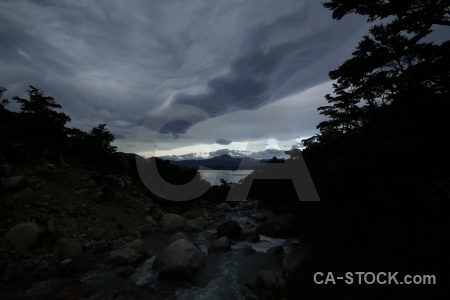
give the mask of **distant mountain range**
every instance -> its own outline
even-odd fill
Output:
[[[172,160],[171,163],[177,165],[192,168],[198,169],[200,165],[211,169],[224,170],[237,170],[242,163],[241,168],[246,169],[254,169],[262,163],[267,163],[268,159],[259,160],[247,157],[233,157],[227,154],[223,154],[212,158],[196,160],[182,160],[176,161]]]

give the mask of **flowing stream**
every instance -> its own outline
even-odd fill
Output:
[[[257,243],[243,242],[233,242],[231,251],[208,254],[208,249],[211,242],[217,238],[215,229],[207,229],[200,232],[184,232],[193,242],[197,244],[204,255],[205,261],[205,266],[195,274],[190,282],[174,281],[162,281],[157,279],[159,273],[152,271],[152,264],[155,256],[148,259],[141,264],[129,279],[120,276],[110,270],[94,270],[86,273],[77,278],[73,277],[48,279],[34,284],[26,290],[27,299],[47,299],[52,298],[69,282],[78,279],[86,282],[94,291],[87,299],[238,299],[256,299],[255,295],[246,288],[245,283],[255,283],[257,272],[265,269],[282,270],[282,264],[273,257],[264,253],[271,247],[281,245],[287,254],[292,248],[291,243],[286,240],[261,236],[261,241]],[[143,241],[154,250],[158,252],[168,244],[171,234],[154,233],[143,236]],[[234,212],[226,212],[224,220],[236,220],[243,229],[255,229],[255,223],[253,218]],[[262,212],[260,210],[251,210],[250,214]]]

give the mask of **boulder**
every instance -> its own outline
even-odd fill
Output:
[[[266,211],[255,215],[254,218],[257,222],[262,222],[274,217],[275,215],[270,211]]]
[[[257,208],[261,207],[261,201],[259,200],[249,200],[247,201],[242,203],[242,206],[245,208]]]
[[[121,265],[129,265],[139,260],[143,257],[143,255],[134,249],[126,246],[120,249],[111,251],[109,258],[110,261],[116,264]]]
[[[185,218],[179,215],[170,213],[167,213],[163,215],[161,219],[161,226],[166,229],[174,229],[183,228],[184,226]]]
[[[30,222],[22,224],[18,224],[9,230],[6,237],[11,243],[17,251],[26,251],[33,247],[37,242],[41,233],[41,229],[33,222]]]
[[[292,233],[295,228],[292,223],[293,219],[293,215],[289,213],[287,213],[271,218],[261,224],[257,227],[256,231],[260,234],[272,237],[278,237],[282,235],[286,235]]]
[[[64,267],[69,265],[74,261],[71,259],[66,259],[62,260],[59,264],[60,267]]]
[[[257,283],[261,288],[271,290],[280,290],[285,288],[286,286],[286,281],[280,272],[273,270],[262,270],[257,273]]]
[[[179,264],[174,264],[168,265],[163,267],[159,272],[158,278],[164,280],[189,280],[192,278],[192,274],[190,269],[186,265],[178,263]]]
[[[217,209],[220,210],[228,212],[234,211],[233,210],[230,205],[231,204],[226,203],[222,203],[218,205],[217,204]]]
[[[203,212],[201,211],[196,210],[192,211],[188,211],[183,213],[182,216],[187,219],[190,220],[198,218],[203,216]]]
[[[101,228],[93,226],[91,227],[89,227],[86,232],[86,237],[92,239],[97,240],[102,238],[105,233],[105,230]]]
[[[11,199],[18,202],[26,201],[32,199],[34,196],[34,191],[27,187],[15,193],[11,196]]]
[[[224,236],[212,242],[209,249],[209,252],[226,251],[231,250],[231,245],[229,240],[228,237]]]
[[[55,231],[55,225],[53,220],[48,220],[47,223],[47,229],[48,233],[54,233]]]
[[[63,300],[70,300],[79,299],[87,296],[93,291],[85,282],[77,280],[77,281],[73,282],[64,288],[57,297],[56,299]]]
[[[176,233],[171,237],[169,241],[169,245],[175,241],[181,239],[183,239],[191,243],[193,243],[185,234],[181,232],[178,232]]]
[[[281,261],[284,255],[284,248],[281,246],[274,246],[270,248],[266,251],[266,255],[267,254],[271,256],[275,257]]]
[[[82,247],[80,242],[77,238],[61,237],[57,240],[57,241],[55,245],[55,253],[57,257],[61,260],[68,259],[66,258],[73,259],[74,259],[82,255]]]
[[[10,176],[12,171],[12,167],[8,164],[5,163],[0,165],[0,176],[4,177],[8,177]]]
[[[51,174],[55,172],[56,168],[56,166],[54,164],[48,163],[43,165],[38,169],[43,173],[47,174]]]
[[[146,254],[148,252],[147,249],[146,245],[144,243],[141,239],[136,239],[126,244],[125,247],[128,247],[135,250],[136,251],[142,254]]]
[[[135,268],[131,266],[121,266],[117,268],[116,267],[115,272],[125,277],[130,277],[135,272]]]
[[[77,228],[77,223],[75,218],[73,217],[67,216],[63,216],[59,221],[60,224],[67,228],[75,231]]]
[[[155,259],[152,266],[153,270],[158,271],[162,270],[165,267],[174,264],[182,264],[189,268],[189,270],[193,272],[198,270],[204,265],[203,259],[203,255],[197,247],[193,244],[183,239],[178,239],[163,249]]]
[[[206,220],[202,217],[198,217],[198,218],[191,220],[186,220],[184,224],[184,228],[187,230],[195,230],[200,231],[204,228],[206,224]]]
[[[260,241],[260,237],[259,234],[253,231],[243,231],[240,236],[239,239],[241,241],[246,241],[254,243],[256,243]]]
[[[242,229],[239,224],[235,221],[233,220],[229,220],[231,221],[227,221],[220,225],[216,228],[218,237],[226,236],[227,237],[231,239],[238,239],[242,231]]]
[[[3,187],[5,191],[10,192],[12,193],[17,192],[27,187],[29,184],[28,180],[23,176],[17,176],[7,177],[3,183]]]
[[[260,208],[262,204],[260,200],[253,200],[251,205],[252,205],[253,208]]]
[[[285,255],[285,256],[283,260],[283,265],[285,269],[291,272],[294,272],[297,267],[302,265],[306,260],[307,258],[304,252],[300,249],[297,249]]]

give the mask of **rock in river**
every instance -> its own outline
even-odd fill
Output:
[[[226,236],[230,239],[232,239],[237,240],[239,237],[242,231],[242,229],[239,224],[235,221],[233,220],[229,220],[231,221],[227,221],[220,225],[216,228],[218,237]]]

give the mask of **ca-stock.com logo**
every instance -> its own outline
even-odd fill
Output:
[[[245,180],[242,184],[232,185],[228,194],[226,201],[245,201],[251,189],[252,183],[254,179],[288,179],[292,180],[294,186],[298,197],[300,201],[320,201],[318,194],[304,160],[300,150],[294,149],[290,151],[285,152],[292,157],[283,163],[263,164],[264,172],[254,172],[251,177],[253,180]],[[136,164],[138,173],[145,186],[154,194],[161,198],[173,201],[188,201],[199,197],[206,193],[210,186],[205,184],[200,180],[192,180],[191,182],[181,185],[177,185],[169,183],[163,179],[159,172],[154,160],[144,158],[136,154]],[[166,115],[162,118],[148,117],[144,122],[138,135],[138,142],[151,145],[156,144],[157,138],[160,131],[167,123],[175,121],[182,121],[191,124],[196,124],[199,120],[198,116],[206,113],[198,108],[190,105],[182,104],[172,104],[171,107],[176,113]],[[286,120],[282,111],[274,111],[273,116],[281,122]],[[205,167],[201,167],[202,170],[210,170]],[[289,126],[286,126],[286,130],[289,130]],[[237,169],[242,169],[242,165]],[[150,150],[155,154],[154,150]],[[147,130],[150,128],[154,130]]]

